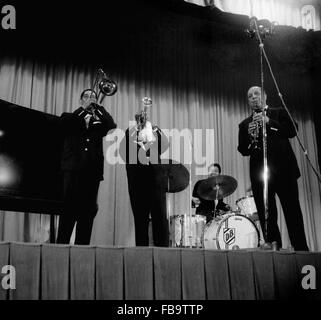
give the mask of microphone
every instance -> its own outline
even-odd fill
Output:
[[[257,22],[258,22],[258,18],[254,16],[250,17],[250,26],[251,26]]]
[[[249,25],[249,29],[244,30],[244,31],[248,37],[253,38],[254,38],[254,37],[256,33],[256,24],[258,20],[255,16],[253,16],[250,18]]]

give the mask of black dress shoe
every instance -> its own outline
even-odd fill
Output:
[[[278,241],[273,241],[272,244],[272,250],[275,251],[279,251],[279,246],[277,242]]]
[[[263,250],[272,250],[272,246],[271,243],[267,242],[263,244],[259,247]]]

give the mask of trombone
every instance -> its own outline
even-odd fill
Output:
[[[96,75],[95,81],[93,82],[92,89],[93,91],[98,92],[97,102],[98,102],[98,100],[100,105],[105,97],[106,96],[110,96],[114,95],[117,91],[117,86],[116,82],[111,79],[102,69],[99,69]],[[99,99],[102,93],[103,95],[100,101],[99,100]]]

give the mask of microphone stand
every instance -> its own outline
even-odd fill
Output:
[[[192,185],[191,176],[191,171],[193,170],[190,170],[189,179],[189,215],[189,234],[188,239],[189,237],[189,244],[191,249],[192,247],[192,208],[191,204],[192,196],[192,188],[191,183]],[[193,156],[193,145],[191,139],[189,139],[190,144],[191,148],[192,158]],[[192,160],[191,162],[190,169],[192,168]]]
[[[172,234],[171,229],[171,220],[170,222],[171,216],[171,208],[169,196],[170,190],[170,178],[173,179],[173,176],[170,177],[170,173],[169,170],[166,170],[167,185],[166,196],[166,208],[168,224],[169,239],[169,243],[173,245],[171,246],[176,246],[175,236],[175,232],[174,235],[174,239],[170,240],[170,235]],[[168,168],[170,168],[170,159],[169,161]],[[175,225],[174,228],[175,230]]]
[[[268,176],[267,153],[267,140],[266,117],[266,101],[264,91],[264,81],[263,58],[263,54],[264,46],[257,23],[257,19],[254,19],[256,32],[257,37],[259,41],[260,55],[260,59],[261,81],[261,92],[262,114],[262,136],[263,158],[263,192],[264,214],[265,219],[264,224],[264,236],[267,241],[268,229],[268,219],[269,215],[268,196]]]

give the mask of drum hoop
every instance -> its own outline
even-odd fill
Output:
[[[171,215],[170,218],[176,218],[180,217],[189,216],[188,214],[178,214],[176,215]],[[190,216],[193,217],[200,215],[198,214],[194,215],[196,214]]]
[[[219,243],[218,238],[219,240],[219,231],[220,231],[224,221],[230,217],[235,216],[239,216],[243,218],[246,218],[254,227],[257,233],[258,237],[258,243],[257,247],[259,247],[260,243],[260,235],[259,231],[257,227],[253,221],[247,217],[243,215],[237,214],[233,214],[235,215],[229,215],[221,220],[217,231],[216,234],[216,240],[218,249],[221,249]]]
[[[182,216],[180,215],[171,215],[170,218],[176,218]]]
[[[242,200],[249,198],[253,198],[254,200],[254,197],[252,196],[245,196],[241,198],[239,198],[236,202],[237,205],[239,201],[240,202]]]
[[[220,223],[218,227],[218,229],[216,233],[216,240],[217,248],[220,249],[221,249],[218,239],[219,239],[219,233],[221,229],[222,224],[224,224],[221,222],[226,221],[224,220],[228,217],[224,218],[220,221]]]

